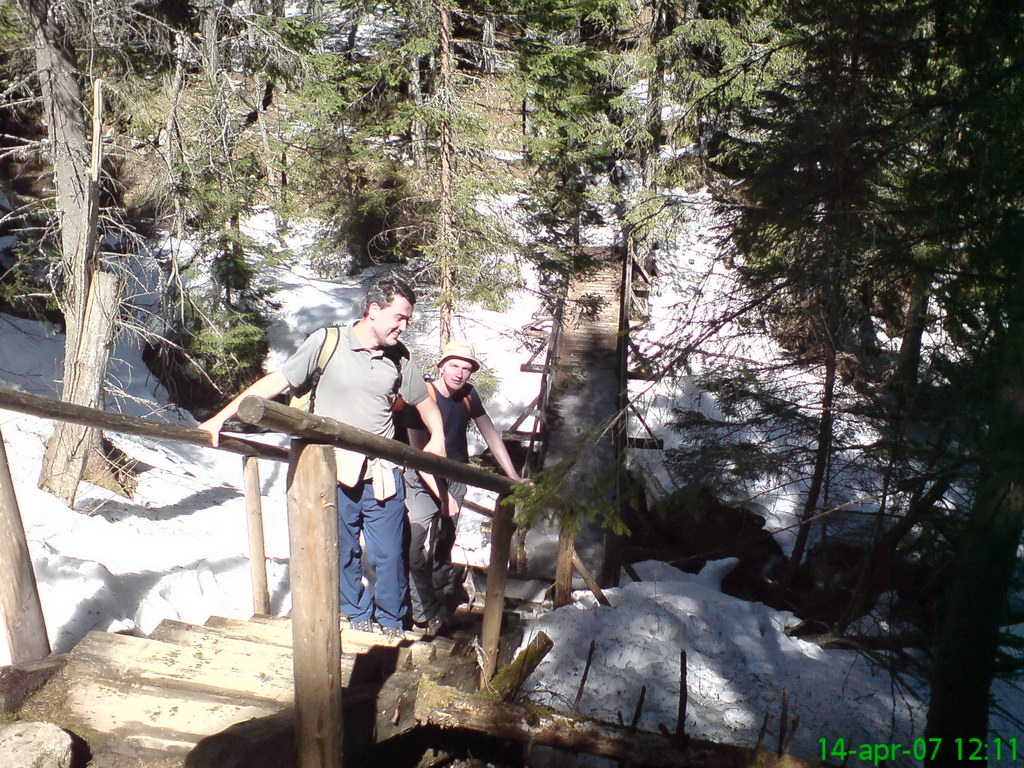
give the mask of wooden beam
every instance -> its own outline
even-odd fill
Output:
[[[180,425],[160,423],[132,417],[20,392],[0,387],[0,407],[44,418],[81,424],[108,431],[210,447],[210,435],[205,431]],[[220,442],[220,449],[244,455],[279,461],[288,461],[288,451],[279,447],[239,438],[222,435]]]
[[[517,419],[506,431],[506,433],[515,433],[525,420],[537,409],[541,396],[539,394],[527,407]]]
[[[49,656],[50,648],[32,563],[7,458],[2,432],[0,432],[0,573],[5,574],[0,581],[0,610],[2,614],[12,663],[17,664],[36,661]]]
[[[610,603],[597,582],[593,577],[589,570],[579,557],[574,547],[571,556],[572,565],[582,578],[600,605],[605,606],[610,606]]]
[[[243,472],[246,507],[250,570],[252,583],[253,613],[266,615],[270,613],[270,605],[261,498],[261,492],[258,459],[246,455],[243,459]]]
[[[298,759],[298,768],[336,768],[343,764],[341,645],[339,631],[339,575],[337,485],[334,451],[325,446],[312,445],[296,440],[292,444],[288,481],[288,503],[292,607],[292,637]]]
[[[543,660],[553,647],[553,642],[547,634],[542,631],[537,633],[526,647],[516,657],[513,661],[497,672],[480,694],[484,698],[494,701],[511,701],[515,699],[526,680]]]
[[[239,405],[238,416],[243,421],[299,437],[307,441],[332,445],[360,452],[369,456],[384,458],[399,464],[499,493],[507,493],[515,486],[515,482],[501,475],[417,450],[407,445],[320,415],[312,414],[270,400],[249,396]]]

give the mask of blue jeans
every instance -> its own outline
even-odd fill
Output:
[[[405,490],[400,471],[395,470],[396,495],[383,501],[374,499],[372,483],[365,480],[352,488],[338,486],[340,582],[340,608],[352,622],[374,619],[383,627],[402,627],[404,622],[408,589],[404,562]],[[362,532],[369,566],[375,573],[375,592],[368,591],[362,581],[361,551],[358,539]]]

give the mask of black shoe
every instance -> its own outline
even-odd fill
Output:
[[[424,638],[432,638],[437,636],[443,632],[446,623],[444,618],[440,613],[426,622],[424,629]]]

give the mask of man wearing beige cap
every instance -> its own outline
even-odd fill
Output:
[[[461,505],[466,493],[465,484],[448,481],[407,469],[405,475],[407,491],[406,500],[410,528],[409,555],[410,580],[409,587],[413,621],[430,635],[437,634],[445,624],[444,583],[450,576],[450,567],[443,549],[450,550]],[[472,345],[465,341],[451,341],[444,347],[439,365],[439,378],[427,384],[428,393],[436,402],[441,413],[447,458],[465,463],[469,461],[466,430],[471,419],[475,422],[495,460],[508,477],[517,481],[521,479],[500,436],[469,379],[480,367]],[[407,408],[406,424],[411,446],[420,449],[430,436],[417,412]]]

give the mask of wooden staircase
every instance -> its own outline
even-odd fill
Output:
[[[270,748],[270,742],[295,741],[292,730],[293,692],[291,624],[288,620],[256,616],[247,621],[212,616],[203,627],[166,619],[146,638],[91,631],[70,653],[64,668],[21,711],[22,719],[50,719],[85,740],[91,750],[144,760],[147,766],[253,765],[240,754],[228,760],[226,746],[262,753]],[[346,750],[365,748],[416,727],[413,710],[418,683],[423,675],[457,685],[472,685],[475,663],[453,656],[454,642],[440,637],[427,642],[412,632],[401,639],[353,630],[341,623],[343,702],[346,712]],[[349,712],[361,722],[358,729],[348,728]]]

